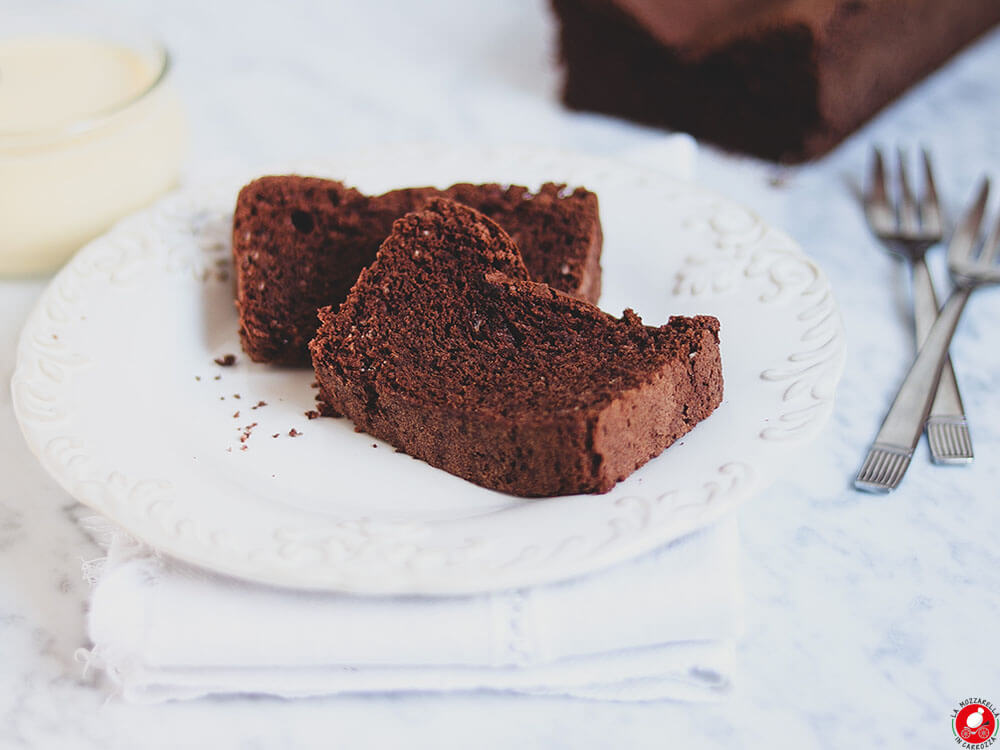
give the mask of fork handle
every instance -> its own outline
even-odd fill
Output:
[[[937,317],[895,398],[875,439],[875,443],[911,454],[919,440],[923,425],[930,411],[936,388],[947,358],[949,345],[973,286],[965,286],[957,289],[952,293]]]
[[[923,345],[937,317],[939,309],[938,302],[926,262],[922,256],[914,259],[911,265],[916,339],[918,349]],[[951,361],[949,357],[945,363],[930,413],[930,418],[964,419],[964,408]]]

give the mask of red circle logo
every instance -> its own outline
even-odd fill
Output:
[[[988,702],[971,701],[967,703],[963,700],[963,704],[958,710],[953,719],[953,729],[958,740],[972,747],[982,747],[992,745],[997,732],[997,720],[994,707]]]

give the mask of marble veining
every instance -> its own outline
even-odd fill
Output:
[[[799,241],[828,275],[842,311],[850,351],[834,415],[822,438],[796,457],[791,471],[741,511],[748,620],[734,694],[721,706],[628,705],[487,695],[378,697],[293,701],[239,698],[140,708],[109,700],[72,655],[82,643],[87,586],[78,571],[100,551],[77,526],[73,504],[39,467],[20,439],[6,387],[0,396],[0,748],[270,747],[317,746],[497,747],[927,748],[952,746],[949,715],[960,699],[976,695],[1000,701],[1000,659],[995,636],[1000,615],[1000,497],[1000,350],[996,337],[1000,292],[983,292],[973,299],[951,349],[976,444],[977,462],[970,468],[933,467],[922,444],[901,490],[885,499],[856,493],[849,485],[912,352],[906,270],[868,235],[856,199],[870,144],[926,144],[934,154],[942,196],[953,218],[985,172],[1000,180],[1000,86],[1000,34],[995,32],[904,97],[822,162],[789,170],[704,149],[699,160],[700,181],[751,207]],[[565,113],[555,102],[554,27],[542,0],[491,3],[429,2],[317,3],[295,0],[277,4],[105,0],[101,5],[133,15],[159,30],[176,56],[176,82],[190,114],[193,136],[189,176],[200,177],[253,163],[307,158],[379,142],[423,140],[546,145],[614,156],[657,143],[658,132],[598,116]],[[9,381],[17,333],[45,281],[0,282],[0,376]],[[929,258],[940,289],[946,281],[939,249]]]

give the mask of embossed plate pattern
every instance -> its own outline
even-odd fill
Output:
[[[708,524],[754,493],[789,461],[790,450],[814,437],[830,414],[845,352],[839,315],[824,274],[789,238],[725,199],[649,170],[604,160],[531,150],[403,147],[325,164],[296,165],[298,172],[334,176],[373,192],[404,185],[496,180],[531,185],[554,179],[587,186],[599,193],[605,233],[603,308],[617,314],[630,305],[653,325],[673,314],[709,313],[720,317],[726,394],[720,409],[681,441],[606,494],[525,501],[483,489],[398,453],[340,420],[306,418],[312,406],[311,372],[255,365],[241,355],[233,306],[228,237],[235,194],[248,175],[188,189],[127,220],[82,250],[55,278],[24,327],[12,388],[14,405],[27,441],[44,466],[71,494],[165,554],[242,578],[300,588],[375,593],[459,593],[523,586],[571,577],[632,557]],[[228,352],[239,355],[235,366],[221,367],[212,361]]]

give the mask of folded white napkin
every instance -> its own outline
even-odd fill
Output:
[[[222,693],[257,693],[291,697],[341,693],[488,690],[622,700],[709,699],[727,691],[742,609],[736,523],[730,519],[639,559],[578,580],[496,594],[450,597],[374,597],[289,591],[225,578],[161,557],[100,520],[96,529],[111,538],[107,559],[87,570],[95,581],[87,625],[93,648],[84,652],[88,665],[103,669],[128,701],[153,702]]]

